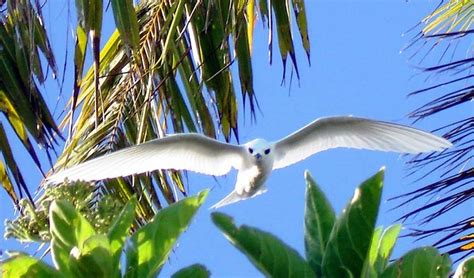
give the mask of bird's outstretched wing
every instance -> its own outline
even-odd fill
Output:
[[[153,140],[115,152],[90,160],[72,167],[53,175],[46,180],[47,183],[57,183],[61,182],[65,179],[72,180],[81,180],[90,181],[142,173],[159,169],[188,170],[204,174],[219,176],[228,173],[232,167],[239,169],[241,165],[243,154],[245,151],[242,147],[225,143],[197,134],[179,134]]]
[[[383,151],[391,151],[405,153],[417,153],[434,151],[438,151],[453,146],[448,140],[426,132],[409,127],[390,123],[348,116],[332,117],[318,119],[299,130],[276,142],[274,148],[275,160],[273,169],[282,168],[302,160],[318,152],[333,148],[344,147],[348,148],[365,149]]]

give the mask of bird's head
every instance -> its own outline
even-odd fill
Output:
[[[252,156],[256,161],[261,161],[273,156],[272,149],[272,144],[263,139],[256,139],[249,142],[244,145],[248,154]]]

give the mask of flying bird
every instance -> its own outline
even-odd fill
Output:
[[[283,168],[298,162],[316,153],[333,148],[352,148],[415,154],[425,152],[440,151],[453,145],[448,140],[414,128],[391,123],[349,116],[338,116],[317,119],[304,127],[278,141],[267,141],[263,139],[256,139],[242,145],[237,145],[221,142],[199,134],[192,133],[171,135],[130,147],[84,162],[53,175],[46,180],[47,183],[59,183],[65,180],[76,180],[93,181],[142,173],[160,169],[188,170],[207,175],[220,176],[227,174],[234,167],[238,172],[234,191],[210,208],[218,208],[242,200],[254,197],[266,191],[265,182],[273,170]]]

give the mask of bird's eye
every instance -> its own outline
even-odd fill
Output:
[[[268,155],[269,154],[271,150],[269,149],[267,149],[264,151],[265,155]]]
[[[249,153],[252,154],[254,150],[252,148],[248,148]]]

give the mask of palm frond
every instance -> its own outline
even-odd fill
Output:
[[[102,154],[153,139],[162,137],[171,132],[201,132],[210,137],[217,137],[220,133],[228,142],[233,135],[238,141],[237,100],[232,69],[237,65],[243,102],[249,104],[251,117],[255,117],[257,101],[253,86],[252,49],[256,5],[255,1],[188,1],[143,1],[131,12],[116,3],[112,1],[117,30],[111,36],[101,51],[97,70],[92,68],[82,77],[83,56],[76,60],[76,90],[69,103],[68,113],[60,125],[63,128],[70,126],[69,139],[54,168],[59,170]],[[121,178],[104,182],[101,190],[125,200],[138,193],[140,217],[143,221],[150,219],[163,204],[163,199],[168,203],[176,202],[178,196],[176,188],[183,194],[187,194],[181,173],[172,171],[159,171],[146,175]],[[290,26],[289,1],[282,1],[284,5],[278,4],[271,5],[275,14],[279,13],[277,21],[278,35],[284,46],[280,46],[282,57],[292,56],[293,67],[297,68]],[[293,1],[304,46],[309,56],[309,42],[307,38],[306,18],[303,1]],[[86,38],[79,38],[82,33],[78,32],[79,53],[84,47]],[[99,76],[99,89],[95,84],[97,72]],[[274,16],[267,10],[268,19]]]
[[[42,167],[36,151],[31,142],[30,137],[49,153],[54,147],[59,131],[39,88],[39,85],[44,83],[46,79],[43,63],[52,70],[53,76],[57,76],[57,68],[55,60],[42,19],[41,9],[38,5],[33,6],[29,1],[8,1],[5,10],[0,13],[0,108],[16,135],[27,151],[38,168],[42,172]],[[10,144],[1,127],[3,136],[1,152],[5,163],[2,162],[2,184],[14,201],[23,197],[23,193],[30,197],[29,191],[23,180],[20,169],[14,159],[14,155],[10,150]],[[12,188],[12,181],[15,181],[19,196]]]
[[[426,238],[432,236],[437,236],[441,234],[445,234],[442,237],[433,243],[433,246],[440,248],[447,249],[446,253],[452,254],[456,254],[461,253],[461,256],[456,260],[459,261],[470,255],[474,253],[474,233],[467,233],[474,228],[474,217],[468,217],[452,224],[440,228],[425,230],[416,229],[412,229],[410,233],[409,233],[404,236],[411,236],[418,237],[418,239]]]
[[[460,212],[457,220],[453,219],[454,224],[444,226],[434,229],[417,229],[408,235],[423,237],[446,234],[434,244],[452,254],[461,253],[462,257],[474,251],[472,211],[467,212],[471,214],[467,218],[462,208],[472,202],[474,198],[474,192],[472,186],[474,179],[474,170],[472,166],[472,160],[474,149],[474,117],[461,116],[453,122],[447,123],[433,131],[441,133],[454,144],[454,148],[442,152],[416,156],[409,162],[411,174],[417,174],[420,180],[434,173],[441,173],[438,180],[395,198],[405,198],[399,206],[421,199],[429,199],[426,203],[402,216],[401,219],[417,218],[423,224],[428,224],[450,211]],[[470,1],[442,1],[435,11],[422,20],[420,26],[423,26],[406,51],[415,49],[410,58],[421,65],[426,64],[426,58],[438,55],[438,64],[421,67],[423,71],[430,79],[437,78],[435,84],[410,93],[410,96],[429,93],[433,99],[409,114],[416,122],[428,117],[436,118],[443,122],[442,111],[459,111],[457,115],[463,115],[463,109],[468,109],[474,97],[474,88],[472,84],[474,60],[474,51],[472,47],[472,24],[474,20],[474,3]]]

